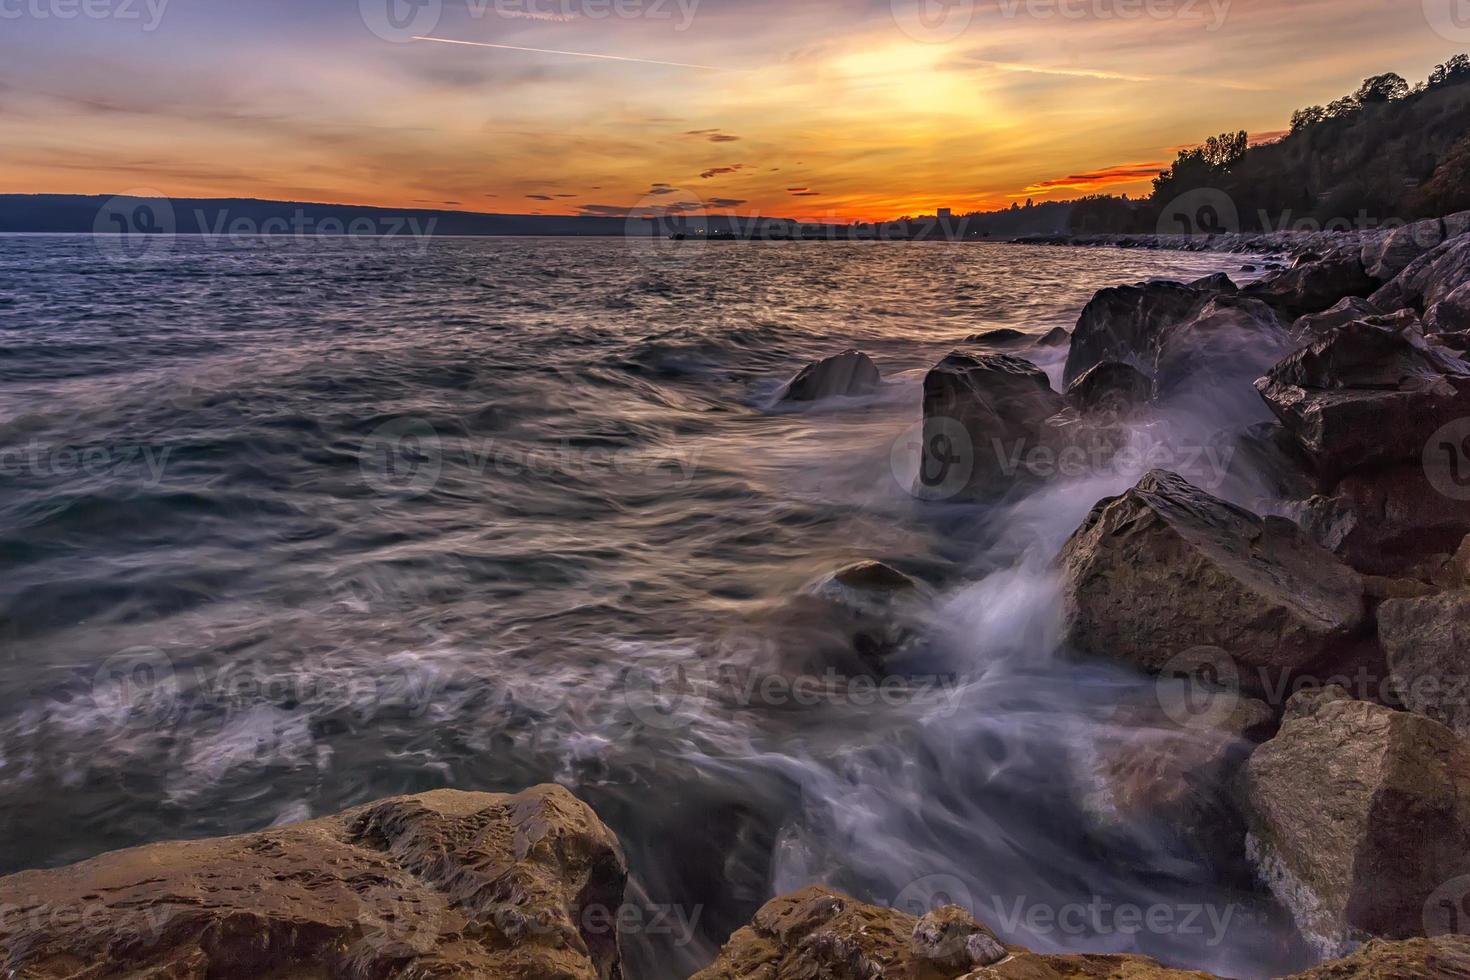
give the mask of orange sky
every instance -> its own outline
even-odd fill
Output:
[[[1141,193],[1177,148],[1226,129],[1281,130],[1293,108],[1343,95],[1366,74],[1394,69],[1414,81],[1470,42],[1436,33],[1424,11],[1439,0],[695,0],[150,0],[132,0],[112,16],[59,18],[53,0],[0,0],[0,111],[5,118],[0,191],[240,196],[503,212],[600,214],[668,204],[813,219],[880,219],[947,206],[962,211],[1099,191]],[[412,34],[612,57],[604,58],[413,41]]]

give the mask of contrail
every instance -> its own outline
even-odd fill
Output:
[[[713,66],[583,52],[516,46],[512,45],[422,36],[414,36],[414,40],[498,49],[615,61],[666,66],[718,72],[733,70]]]

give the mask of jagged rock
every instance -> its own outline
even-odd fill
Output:
[[[1242,808],[1249,830],[1246,852],[1260,875],[1293,916],[1304,937],[1325,955],[1341,955],[1368,937],[1407,938],[1423,933],[1427,899],[1443,884],[1470,871],[1470,748],[1442,725],[1420,716],[1353,699],[1339,686],[1297,693],[1288,703],[1280,732],[1254,752],[1242,771]]]
[[[1370,296],[1371,302],[1380,309],[1391,310],[1410,308],[1428,316],[1433,307],[1470,280],[1470,235],[1462,235],[1447,241],[1416,259],[1393,279]]]
[[[1262,518],[1202,491],[1171,472],[1153,470],[1126,494],[1101,500],[1061,550],[1066,640],[1079,652],[1119,659],[1149,670],[1159,670],[1174,657],[1201,645],[1222,648],[1241,666],[1290,671],[1303,668],[1339,649],[1363,624],[1362,582],[1356,573],[1310,539],[1294,522],[1275,517]]]
[[[1307,342],[1329,335],[1337,329],[1354,321],[1377,316],[1383,313],[1368,300],[1358,296],[1349,296],[1323,312],[1305,315],[1298,318],[1291,327],[1291,335],[1300,341]]]
[[[877,389],[881,379],[879,370],[868,355],[854,350],[849,350],[807,365],[787,384],[780,397],[782,401],[808,402],[836,396],[851,396],[867,394]]]
[[[1161,400],[1184,394],[1207,397],[1213,406],[1229,400],[1245,400],[1245,409],[1258,408],[1250,394],[1252,382],[1291,350],[1290,338],[1270,307],[1261,301],[1242,296],[1225,294],[1213,297],[1183,321],[1166,326],[1158,338],[1153,371],[1155,398]]]
[[[1443,492],[1456,474],[1445,459],[1432,458],[1427,468],[1422,461],[1346,475],[1324,492],[1305,501],[1297,517],[1313,538],[1361,572],[1393,576],[1408,573],[1426,557],[1444,552],[1446,542],[1456,542],[1470,532],[1470,500],[1448,496]]]
[[[1226,273],[1216,273],[1200,278],[1188,284],[1190,288],[1200,290],[1208,290],[1226,293],[1232,293],[1237,291],[1238,287]]]
[[[1151,379],[1129,364],[1115,361],[1105,361],[1093,366],[1082,374],[1067,387],[1066,396],[1072,406],[1084,414],[1100,414],[1116,418],[1127,414],[1136,406],[1149,401],[1152,384]]]
[[[1386,654],[1395,691],[1407,708],[1445,725],[1462,738],[1470,737],[1470,591],[1457,590],[1423,597],[1391,599],[1382,603],[1377,612],[1379,639]]]
[[[1034,477],[1023,465],[1025,454],[1041,445],[1043,422],[1062,408],[1065,400],[1051,388],[1046,374],[1026,360],[1010,355],[967,355],[953,352],[926,374],[923,389],[923,428],[920,470],[913,493],[922,499],[940,500],[961,497],[984,499],[1000,496],[1017,483]]]
[[[922,918],[896,908],[870,905],[817,885],[766,902],[749,924],[732,935],[713,964],[690,980],[946,980],[1000,978],[1011,980],[1106,980],[1213,980],[1207,974],[1169,969],[1146,957],[1127,955],[1039,956],[1021,947],[1005,945],[965,910],[951,905],[927,912]]]
[[[1327,963],[1291,977],[1285,980],[1470,980],[1470,939],[1462,935],[1442,935],[1432,938],[1419,938],[1397,942],[1373,940],[1346,958]]]
[[[1417,222],[1395,229],[1385,235],[1367,240],[1361,248],[1360,258],[1368,274],[1380,282],[1389,282],[1420,256],[1440,245],[1446,238],[1445,221],[1436,218]]]
[[[1466,350],[1465,334],[1470,331],[1470,282],[1466,282],[1455,289],[1429,308],[1425,315],[1425,332],[1436,335],[1448,335],[1456,339],[1446,342],[1461,351]]]
[[[1105,361],[1121,361],[1152,377],[1158,339],[1166,327],[1186,320],[1215,294],[1175,282],[1159,281],[1101,289],[1096,293],[1082,311],[1073,334],[1062,382],[1068,386],[1089,369]]]
[[[1366,271],[1356,249],[1342,249],[1318,260],[1299,262],[1290,269],[1271,273],[1241,289],[1242,294],[1263,300],[1294,317],[1326,310],[1346,296],[1367,296],[1379,285]]]
[[[540,786],[512,795],[441,790],[363,805],[333,816],[238,837],[154,844],[110,853],[66,868],[23,872],[0,879],[0,905],[14,913],[0,918],[0,943],[7,975],[44,978],[172,977],[253,980],[265,977],[464,978],[531,976],[577,980],[619,980],[621,972],[617,933],[596,923],[617,920],[627,869],[617,840],[588,807],[559,786]],[[77,909],[79,915],[27,914],[31,909]]]
[[[1449,421],[1470,415],[1470,364],[1444,350],[1430,347],[1421,336],[1417,319],[1406,310],[1392,316],[1354,321],[1292,354],[1270,370],[1256,385],[1261,396],[1325,476],[1420,458],[1429,437]]]
[[[1009,328],[998,328],[970,335],[965,338],[965,343],[998,346],[1015,346],[1031,340],[1030,336],[1020,331]]]
[[[1035,346],[1042,347],[1064,347],[1070,345],[1072,336],[1071,332],[1062,327],[1054,327],[1035,342]]]

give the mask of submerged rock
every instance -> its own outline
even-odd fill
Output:
[[[886,658],[900,651],[918,634],[929,591],[915,579],[881,562],[866,559],[845,566],[813,585],[807,593],[831,606],[838,615],[836,625],[843,633],[846,643],[870,669],[879,667]]]
[[[1430,436],[1448,422],[1470,415],[1470,364],[1444,349],[1429,347],[1420,334],[1418,319],[1403,310],[1394,316],[1352,321],[1284,359],[1255,384],[1262,397],[1323,475],[1419,459]]]
[[[1016,346],[1031,340],[1030,336],[1018,330],[1007,328],[998,328],[967,336],[965,342],[971,344],[979,344],[997,346]]]
[[[1198,647],[1221,647],[1239,666],[1291,671],[1300,669],[1341,648],[1363,624],[1363,586],[1358,574],[1312,540],[1295,523],[1278,517],[1260,517],[1209,494],[1172,473],[1154,469],[1125,494],[1101,500],[1061,550],[1066,640],[1079,652],[1118,659],[1155,672],[1177,656]]]
[[[166,976],[250,980],[266,977],[472,978],[522,976],[615,980],[622,976],[617,931],[588,924],[616,921],[627,871],[618,841],[588,807],[559,786],[540,786],[512,795],[441,790],[362,805],[337,815],[243,836],[157,844],[118,851],[60,869],[22,872],[0,879],[0,904],[16,913],[0,918],[0,943],[10,975],[43,978]],[[27,910],[77,910],[77,915],[25,914]]]
[[[1072,336],[1071,332],[1062,327],[1054,327],[1035,342],[1035,346],[1042,347],[1064,347],[1070,345]]]
[[[1382,603],[1377,612],[1379,638],[1386,655],[1395,692],[1407,708],[1445,725],[1462,738],[1470,737],[1470,591],[1458,590],[1424,597],[1391,599]]]
[[[1246,850],[1258,873],[1293,916],[1304,937],[1325,955],[1343,955],[1367,937],[1406,938],[1424,933],[1428,901],[1442,885],[1470,872],[1470,748],[1444,726],[1419,716],[1352,699],[1339,687],[1302,692],[1290,699],[1280,732],[1253,753],[1243,771],[1242,804],[1249,831]]]
[[[808,402],[831,397],[869,394],[877,389],[881,380],[880,372],[869,356],[859,351],[849,350],[807,365],[784,388],[780,397],[781,401]]]
[[[997,497],[1031,476],[1021,463],[1026,453],[1040,445],[1044,421],[1062,408],[1065,400],[1051,388],[1046,374],[1026,360],[1010,355],[971,355],[952,353],[926,374],[923,387],[923,428],[920,469],[913,492],[922,499],[940,500],[956,498],[984,499]]]

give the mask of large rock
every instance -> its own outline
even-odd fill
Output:
[[[893,907],[870,905],[820,886],[812,886],[771,900],[756,912],[751,924],[737,931],[722,948],[716,961],[690,980],[1014,980],[1213,980],[1207,974],[1169,969],[1146,957],[1126,955],[1041,956],[1018,946],[1006,946],[962,908],[947,905],[918,916]]]
[[[1100,501],[1062,549],[1059,562],[1063,576],[1066,637],[1072,647],[1084,653],[1120,659],[1149,670],[1159,670],[1172,659],[1197,647],[1219,647],[1241,666],[1288,672],[1307,667],[1338,650],[1363,626],[1362,582],[1357,574],[1308,537],[1295,523],[1276,517],[1261,518],[1198,489],[1173,473],[1153,470],[1125,494]]]
[[[1213,297],[1186,319],[1165,327],[1159,336],[1153,369],[1155,399],[1165,400],[1182,394],[1205,397],[1216,408],[1223,401],[1242,401],[1248,409],[1260,410],[1251,393],[1251,383],[1292,349],[1291,339],[1270,307],[1259,300],[1229,294]]]
[[[1130,413],[1136,406],[1146,403],[1150,397],[1152,384],[1149,377],[1130,364],[1114,361],[1104,361],[1088,369],[1068,386],[1065,394],[1069,403],[1080,412],[1087,414],[1099,414],[1116,418]]]
[[[1073,334],[1063,376],[1063,384],[1069,385],[1086,371],[1105,361],[1117,361],[1129,364],[1151,377],[1159,336],[1167,326],[1186,320],[1215,294],[1176,282],[1157,281],[1102,289],[1096,293],[1082,311]]]
[[[927,373],[923,387],[923,428],[920,470],[913,493],[922,499],[995,498],[1032,476],[1024,465],[1026,454],[1040,446],[1044,421],[1064,407],[1063,397],[1052,389],[1045,373],[1024,359],[1008,355],[967,355],[953,352]]]
[[[1341,955],[1369,937],[1406,938],[1424,934],[1427,901],[1442,885],[1470,872],[1470,748],[1442,725],[1420,716],[1349,698],[1340,687],[1302,692],[1290,699],[1279,734],[1256,750],[1242,770],[1242,808],[1248,826],[1247,853],[1261,877],[1292,914],[1302,934],[1325,955]]]
[[[1381,604],[1377,612],[1379,638],[1387,658],[1395,691],[1406,707],[1443,724],[1462,738],[1470,738],[1470,591],[1457,590],[1419,598],[1390,599]]]
[[[1470,980],[1470,937],[1448,934],[1429,938],[1420,938],[1395,942],[1380,940],[1371,941],[1349,956],[1322,965],[1292,976],[1286,980],[1432,980]]]
[[[1354,321],[1299,350],[1276,365],[1256,385],[1262,397],[1324,475],[1337,475],[1359,469],[1420,458],[1429,437],[1446,423],[1470,414],[1470,364],[1445,349],[1428,346],[1420,333],[1418,320],[1408,311],[1391,316]]]
[[[1354,321],[1381,315],[1384,312],[1362,297],[1350,296],[1322,312],[1303,315],[1294,322],[1291,328],[1291,336],[1301,343],[1308,343],[1325,336]]]
[[[1018,330],[1011,328],[997,328],[974,334],[965,337],[965,343],[992,346],[1002,346],[1011,347],[1026,343],[1032,340],[1030,336]]]
[[[1434,249],[1446,240],[1446,226],[1444,220],[1436,218],[1412,223],[1366,240],[1361,248],[1360,257],[1367,273],[1380,282],[1390,281],[1423,254]]]
[[[1368,274],[1356,249],[1341,249],[1318,260],[1302,262],[1289,269],[1271,273],[1243,288],[1241,294],[1262,300],[1294,317],[1326,310],[1347,296],[1368,296],[1379,284]]]
[[[149,845],[110,853],[61,869],[23,872],[0,879],[0,942],[6,975],[32,979],[164,977],[256,980],[267,977],[470,980],[487,977],[540,977],[564,980],[615,980],[621,976],[618,938],[612,924],[622,901],[626,867],[617,840],[588,807],[558,786],[539,786],[514,795],[443,790],[369,803],[330,817],[238,837]]]
[[[1071,332],[1062,327],[1054,327],[1036,341],[1034,346],[1051,348],[1069,346],[1071,342]]]
[[[1461,335],[1470,330],[1470,281],[1457,287],[1429,308],[1425,315],[1425,331],[1434,335]],[[1460,350],[1466,349],[1463,339],[1449,341],[1450,345]]]
[[[1447,241],[1416,259],[1392,280],[1373,293],[1370,299],[1375,306],[1384,310],[1411,308],[1428,318],[1435,306],[1470,281],[1470,235],[1462,235]]]
[[[1377,575],[1398,575],[1411,572],[1422,560],[1444,552],[1470,532],[1470,501],[1465,494],[1447,495],[1445,490],[1456,486],[1455,477],[1463,477],[1452,464],[1455,460],[1432,455],[1427,466],[1422,461],[1348,474],[1302,504],[1296,516],[1313,538],[1361,572]]]
[[[867,394],[877,389],[881,379],[879,370],[868,355],[854,350],[849,350],[807,365],[784,388],[780,397],[782,401],[809,402],[837,396],[851,396]]]

